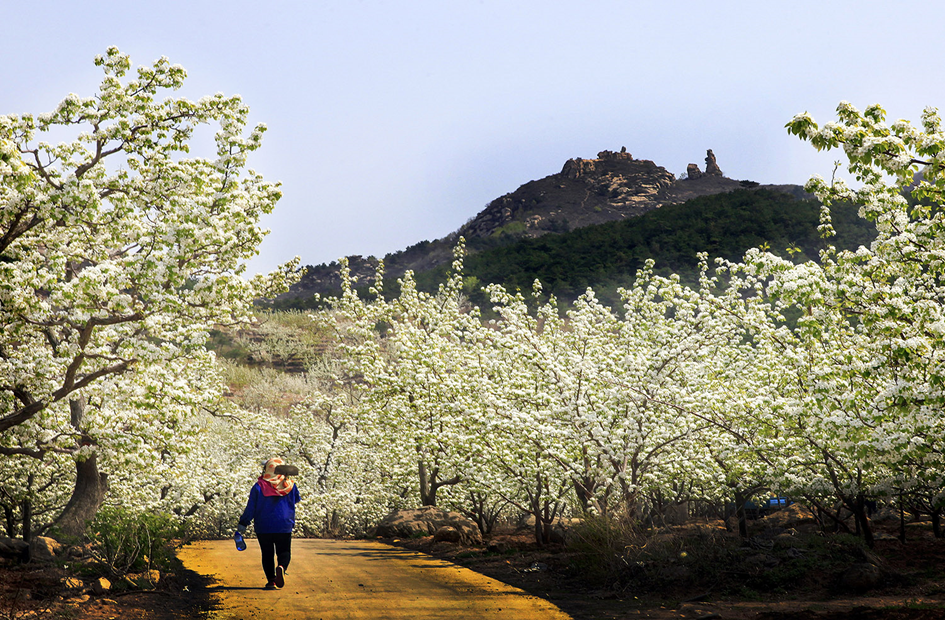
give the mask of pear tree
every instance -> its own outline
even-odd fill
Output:
[[[98,467],[104,453],[125,443],[130,449],[129,434],[150,442],[151,432],[172,433],[187,409],[205,406],[219,386],[184,384],[188,369],[212,363],[205,345],[210,327],[251,320],[251,300],[278,290],[290,281],[294,262],[271,275],[247,280],[241,276],[265,233],[258,219],[274,208],[281,189],[246,167],[248,155],[260,147],[264,126],[247,129],[248,108],[238,96],[211,95],[196,101],[168,95],[182,86],[187,72],[163,58],[132,73],[129,57],[113,47],[94,61],[105,73],[97,94],[88,98],[70,94],[50,113],[0,116],[0,455],[43,460],[54,454],[66,456],[75,462],[75,489],[57,524],[64,534],[79,535],[104,499],[108,475]],[[208,157],[190,156],[191,138],[202,125],[215,126],[215,155]],[[172,405],[155,396],[172,393]]]

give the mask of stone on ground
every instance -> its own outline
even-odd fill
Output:
[[[482,545],[481,533],[475,523],[457,512],[449,512],[433,506],[427,506],[417,509],[399,510],[391,513],[378,525],[375,531],[376,536],[391,538],[397,537],[404,538],[410,538],[420,536],[435,535],[440,528],[449,527],[455,529],[458,534],[458,543],[465,545]]]

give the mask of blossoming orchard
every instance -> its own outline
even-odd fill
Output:
[[[256,222],[279,200],[279,188],[245,168],[247,155],[259,147],[264,126],[245,132],[248,109],[238,97],[211,96],[196,102],[157,95],[181,87],[186,72],[162,59],[123,82],[130,68],[129,58],[113,47],[95,61],[106,73],[96,97],[67,96],[51,114],[0,117],[0,428],[7,481],[3,486],[8,530],[17,522],[27,538],[33,521],[42,528],[53,524],[66,535],[79,535],[104,500],[124,502],[145,511],[158,501],[189,501],[207,491],[172,473],[185,467],[199,444],[207,413],[216,407],[223,389],[204,344],[209,327],[248,320],[252,299],[281,288],[293,264],[273,276],[246,281],[240,277],[242,260],[253,256],[264,233]],[[216,158],[188,158],[189,141],[197,125],[215,123]],[[41,138],[72,133],[70,140],[53,145]]]
[[[185,72],[162,59],[128,79],[129,59],[112,48],[96,61],[106,71],[99,94],[89,99],[69,95],[52,114],[0,117],[0,314],[0,450],[7,475],[0,491],[9,537],[54,529],[77,536],[102,505],[171,514],[200,535],[229,533],[261,460],[278,455],[301,467],[300,527],[309,534],[365,533],[393,508],[435,505],[464,512],[486,531],[502,517],[534,516],[536,541],[547,542],[557,519],[594,514],[631,523],[661,523],[671,509],[707,515],[770,493],[802,500],[829,521],[852,513],[858,531],[871,542],[866,502],[879,501],[931,513],[937,536],[945,503],[945,214],[945,139],[937,111],[926,109],[918,127],[902,120],[888,125],[882,108],[839,105],[838,120],[821,126],[804,113],[786,127],[818,149],[842,149],[854,184],[814,177],[806,187],[824,203],[852,201],[879,229],[872,246],[841,252],[830,246],[831,221],[825,206],[820,229],[827,243],[817,262],[790,262],[758,248],[738,262],[703,260],[702,277],[695,287],[642,270],[617,309],[605,307],[591,290],[565,308],[536,285],[531,297],[489,285],[491,308],[471,307],[463,294],[462,243],[456,249],[452,276],[433,296],[419,291],[408,272],[397,296],[359,296],[342,261],[344,292],[299,328],[318,336],[307,348],[305,373],[271,392],[296,395],[293,405],[276,410],[274,394],[253,405],[226,395],[226,368],[207,349],[211,329],[253,322],[251,302],[291,284],[294,263],[265,278],[242,279],[242,266],[264,236],[257,218],[273,208],[280,190],[245,167],[265,128],[246,129],[247,109],[238,97],[156,100],[159,92],[181,86]],[[216,125],[216,159],[190,158],[187,147],[196,126]],[[74,130],[73,140],[53,145],[38,138]]]

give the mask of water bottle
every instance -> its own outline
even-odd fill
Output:
[[[238,530],[234,534],[234,538],[237,550],[239,551],[243,551],[248,547],[242,535]]]

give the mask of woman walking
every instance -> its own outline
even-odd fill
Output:
[[[267,580],[265,589],[270,590],[284,587],[285,573],[291,559],[291,536],[295,523],[295,505],[301,500],[297,485],[287,477],[298,475],[298,468],[285,464],[280,458],[271,458],[265,464],[262,474],[251,489],[246,507],[239,521],[237,531],[244,535],[248,525],[253,522],[262,557],[262,564]]]

